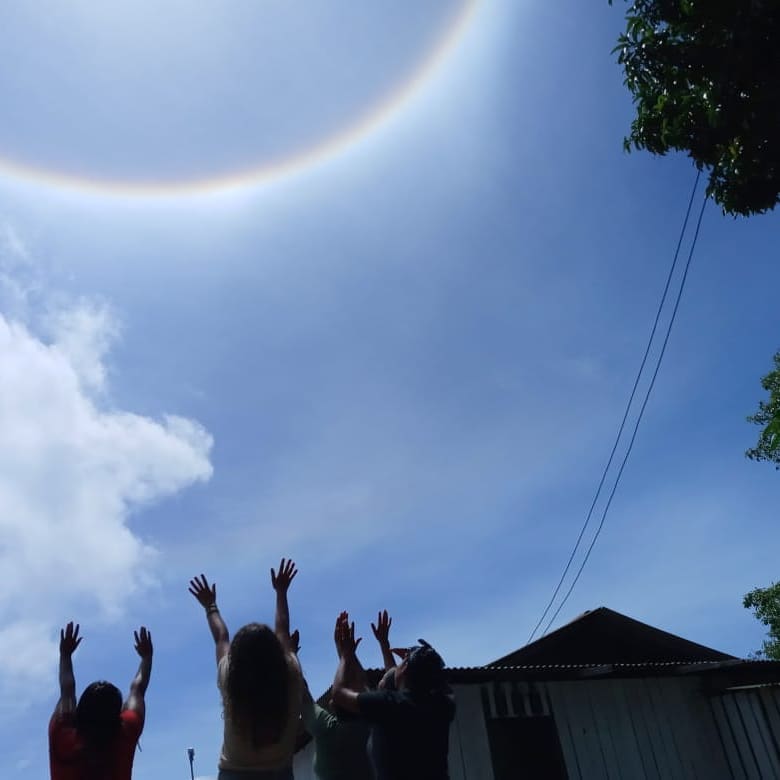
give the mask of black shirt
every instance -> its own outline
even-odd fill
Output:
[[[432,695],[415,695],[406,689],[399,691],[385,690],[363,693],[358,696],[360,714],[373,726],[368,749],[374,768],[377,780],[448,780],[448,752],[449,728],[455,712],[454,701],[450,695],[443,693]]]

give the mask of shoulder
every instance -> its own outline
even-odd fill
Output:
[[[54,713],[49,722],[48,731],[50,738],[65,734],[76,734],[75,721],[75,713],[59,714],[61,713]]]
[[[143,730],[144,720],[135,710],[130,709],[126,709],[121,712],[120,716],[122,732],[127,738],[138,738]]]

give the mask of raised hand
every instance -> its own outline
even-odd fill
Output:
[[[135,649],[138,654],[142,659],[147,658],[151,658],[153,654],[153,648],[151,634],[146,628],[142,626],[139,631],[134,631]]]
[[[278,575],[272,567],[271,572],[272,587],[279,593],[286,593],[292,581],[297,574],[297,570],[293,561],[289,559],[282,558],[279,567]]]
[[[205,575],[201,574],[200,578],[196,577],[191,580],[188,590],[198,601],[205,609],[216,604],[216,585],[212,584],[210,587]]]
[[[340,656],[349,656],[355,654],[358,646],[362,640],[362,638],[355,639],[355,629],[354,622],[350,623],[347,612],[342,612],[338,617],[336,623],[335,636],[337,648]]]
[[[392,622],[392,618],[389,617],[387,610],[379,611],[376,625],[371,622],[371,627],[375,637],[381,646],[389,646],[389,633]]]
[[[70,657],[82,641],[82,637],[78,637],[79,629],[79,623],[74,626],[73,622],[69,622],[65,628],[60,633],[60,655]]]
[[[336,646],[338,656],[341,656],[340,635],[340,630],[342,622],[348,621],[348,614],[346,611],[342,611],[337,617],[334,629],[334,642]]]

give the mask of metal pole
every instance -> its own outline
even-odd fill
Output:
[[[189,761],[190,765],[191,776],[191,780],[194,780],[194,758],[195,752],[194,748],[189,747],[187,751]]]

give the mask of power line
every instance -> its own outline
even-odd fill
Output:
[[[597,529],[580,566],[570,586],[563,599],[545,628],[545,635],[568,600],[584,569],[603,528],[605,520],[618,486],[625,467],[634,445],[635,439],[651,394],[655,384],[676,317],[700,231],[703,216],[708,198],[705,194],[699,214],[692,242],[671,317],[654,372],[647,390],[635,424],[629,444],[620,467]]]
[[[675,271],[701,175],[701,171],[697,171],[694,184],[670,269],[643,357],[632,388],[612,449],[584,523],[559,580],[550,599],[526,643],[530,643],[547,615],[559,593],[575,557],[591,519],[619,444],[643,372],[651,349],[666,299]]]

